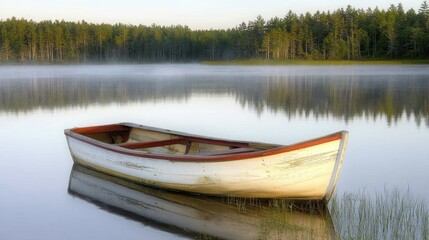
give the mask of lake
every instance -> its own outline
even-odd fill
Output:
[[[329,66],[213,66],[197,64],[146,64],[135,65],[0,66],[0,124],[2,134],[0,140],[0,239],[103,239],[124,238],[129,239],[248,238],[273,238],[271,228],[281,231],[273,237],[316,238],[307,231],[290,233],[284,220],[280,220],[273,211],[228,209],[229,204],[214,202],[209,199],[194,199],[189,196],[174,196],[170,193],[128,185],[118,180],[110,181],[108,177],[74,166],[63,132],[67,128],[123,122],[131,122],[214,137],[284,144],[289,144],[343,130],[350,131],[349,140],[336,191],[338,196],[353,193],[377,197],[392,189],[421,202],[429,200],[429,65]],[[286,222],[302,229],[311,228],[311,232],[324,239],[340,235],[337,226],[341,225],[334,216],[327,220],[318,216],[293,213]],[[424,233],[429,239],[428,220],[423,220]],[[148,210],[144,214],[136,205]]]

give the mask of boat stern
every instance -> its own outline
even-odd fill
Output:
[[[341,139],[334,167],[328,187],[325,196],[323,200],[326,203],[328,203],[332,197],[333,194],[338,180],[339,174],[341,169],[344,156],[348,140],[348,135],[349,135],[348,131],[342,131],[341,134]]]

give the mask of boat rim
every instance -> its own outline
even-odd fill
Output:
[[[242,160],[254,158],[270,156],[293,151],[337,140],[341,140],[340,146],[342,145],[347,137],[349,131],[340,131],[327,135],[303,141],[295,143],[291,145],[282,145],[272,144],[277,147],[270,149],[251,152],[212,156],[208,155],[207,156],[186,154],[186,155],[163,154],[145,153],[138,150],[129,149],[107,143],[91,138],[79,133],[74,132],[74,130],[86,128],[87,127],[76,127],[74,128],[64,130],[64,134],[67,136],[94,146],[107,150],[126,155],[152,159],[173,161],[188,162],[216,162]],[[160,132],[170,134],[186,137],[211,140],[218,141],[222,141],[231,143],[252,144],[268,144],[266,143],[243,141],[238,141],[197,135],[165,129],[125,122],[125,123],[112,124],[89,127],[87,128],[92,128],[122,126]],[[341,147],[338,151],[342,151]]]

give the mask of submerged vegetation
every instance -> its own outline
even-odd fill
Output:
[[[150,26],[118,24],[96,24],[84,22],[50,21],[35,22],[31,20],[13,18],[0,21],[0,62],[15,63],[67,63],[110,62],[162,62],[251,59],[284,60],[276,63],[288,64],[288,60],[339,60],[384,59],[420,59],[429,57],[429,6],[425,0],[417,11],[413,9],[404,10],[402,4],[392,5],[387,9],[356,9],[350,5],[332,12],[305,13],[299,15],[290,11],[282,18],[276,17],[266,21],[260,16],[247,24],[243,22],[233,29],[221,30],[192,30],[186,26],[161,26],[154,24]]]

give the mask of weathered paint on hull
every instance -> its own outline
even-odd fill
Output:
[[[183,191],[206,194],[254,198],[283,198],[302,199],[329,200],[335,186],[341,164],[347,136],[344,138],[305,148],[273,155],[257,157],[243,160],[212,162],[202,162],[163,160],[128,155],[95,146],[67,136],[70,151],[75,162],[108,174],[141,183],[158,187]]]

